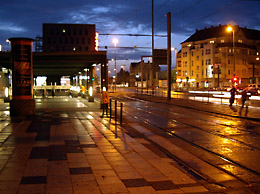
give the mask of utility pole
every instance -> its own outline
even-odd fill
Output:
[[[153,58],[154,44],[154,0],[152,0],[152,60]]]
[[[168,94],[167,96],[169,101],[171,98],[171,14],[169,11],[167,14],[167,63],[168,69],[167,67],[168,79]]]

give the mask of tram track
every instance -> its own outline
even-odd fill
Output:
[[[156,127],[158,130],[159,128],[161,133],[162,132],[170,136],[178,139],[184,142],[185,142],[191,146],[208,153],[209,154],[213,155],[224,162],[234,165],[246,171],[254,177],[259,177],[260,173],[259,172],[244,165],[226,156],[204,147],[193,142],[170,131],[164,131],[166,130],[160,127]],[[258,151],[260,150],[259,148],[253,146],[229,137],[215,132],[210,132],[202,128],[183,121],[177,120],[171,117],[169,117],[173,111],[168,112],[164,111],[160,106],[160,108],[156,107],[160,113],[152,111],[153,110],[144,110],[141,108],[137,107],[139,112],[140,111],[147,115],[152,114],[156,116],[165,117],[166,117],[170,120],[174,120],[176,122],[181,123],[190,127],[195,128],[204,132],[209,133],[212,135],[218,136],[248,147],[250,149],[254,149]],[[235,177],[241,181],[247,184],[251,184],[250,183],[242,178],[231,172],[217,165],[198,156],[201,159],[211,165],[225,172],[226,173]],[[144,123],[149,126],[148,129],[153,129],[155,126],[147,120],[142,120],[138,117],[134,115],[129,111],[124,110],[125,113],[139,121],[140,123]],[[207,115],[222,118],[224,117],[222,115],[218,116],[217,114],[211,113],[211,114],[207,112]],[[125,103],[123,104],[129,108],[135,108],[136,110],[136,107],[128,105],[126,101]],[[124,100],[123,98],[115,97],[121,101],[125,101]],[[157,130],[152,130],[157,133],[159,131]],[[184,166],[186,166],[185,162],[183,160]],[[195,173],[198,170],[194,169]],[[198,172],[199,176],[202,173]],[[132,99],[127,98],[128,101]],[[256,135],[260,135],[257,133],[256,131]],[[228,127],[233,127],[229,125]],[[188,165],[191,169],[192,167]],[[173,113],[177,114],[176,112]],[[180,162],[180,160],[177,161]],[[164,115],[167,114],[169,115]],[[226,125],[221,125],[224,126]],[[161,145],[156,145],[159,146]]]

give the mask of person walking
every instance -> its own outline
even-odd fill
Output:
[[[230,105],[228,106],[232,106],[233,104],[234,103],[236,90],[234,86],[233,86],[231,90],[230,91],[230,101],[229,99]]]
[[[240,109],[239,113],[241,116],[242,112],[242,111],[245,105],[245,116],[247,116],[248,112],[248,101],[250,96],[248,95],[247,94],[248,90],[246,89],[244,89],[241,96],[242,103]]]

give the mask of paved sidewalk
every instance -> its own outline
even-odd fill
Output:
[[[2,127],[0,135],[1,142],[0,147],[0,194],[24,193],[37,194],[43,193],[64,194],[76,194],[80,193],[85,194],[114,193],[149,194],[158,193],[162,194],[171,193],[227,193],[232,191],[216,185],[195,178],[185,171],[145,139],[140,136],[131,136],[125,133],[125,129],[106,118],[100,118],[101,113],[99,107],[99,103],[89,103],[85,100],[68,99],[68,101],[57,100],[53,99],[48,99],[44,100],[37,100],[37,115],[29,117],[19,117],[13,118],[9,122],[1,123]],[[151,138],[155,141],[159,141],[165,146],[170,146],[166,141],[136,123],[132,122],[128,125],[130,125],[141,133]],[[180,151],[178,147],[172,147],[173,152]],[[240,193],[247,193],[245,188],[241,188]],[[187,153],[183,153],[183,157],[192,157]]]

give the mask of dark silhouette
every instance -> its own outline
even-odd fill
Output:
[[[247,92],[247,89],[244,89],[242,93],[241,100],[242,100],[242,104],[240,108],[239,114],[241,115],[242,113],[242,109],[243,111],[244,106],[246,106],[245,109],[245,116],[247,116],[248,112],[248,102],[245,101],[248,101],[250,96],[248,95],[247,94],[248,90]]]
[[[231,97],[230,95],[230,101],[229,99],[230,105],[228,106],[232,106],[233,104],[234,103],[236,90],[234,86],[233,86],[231,90],[230,89],[230,93]]]

